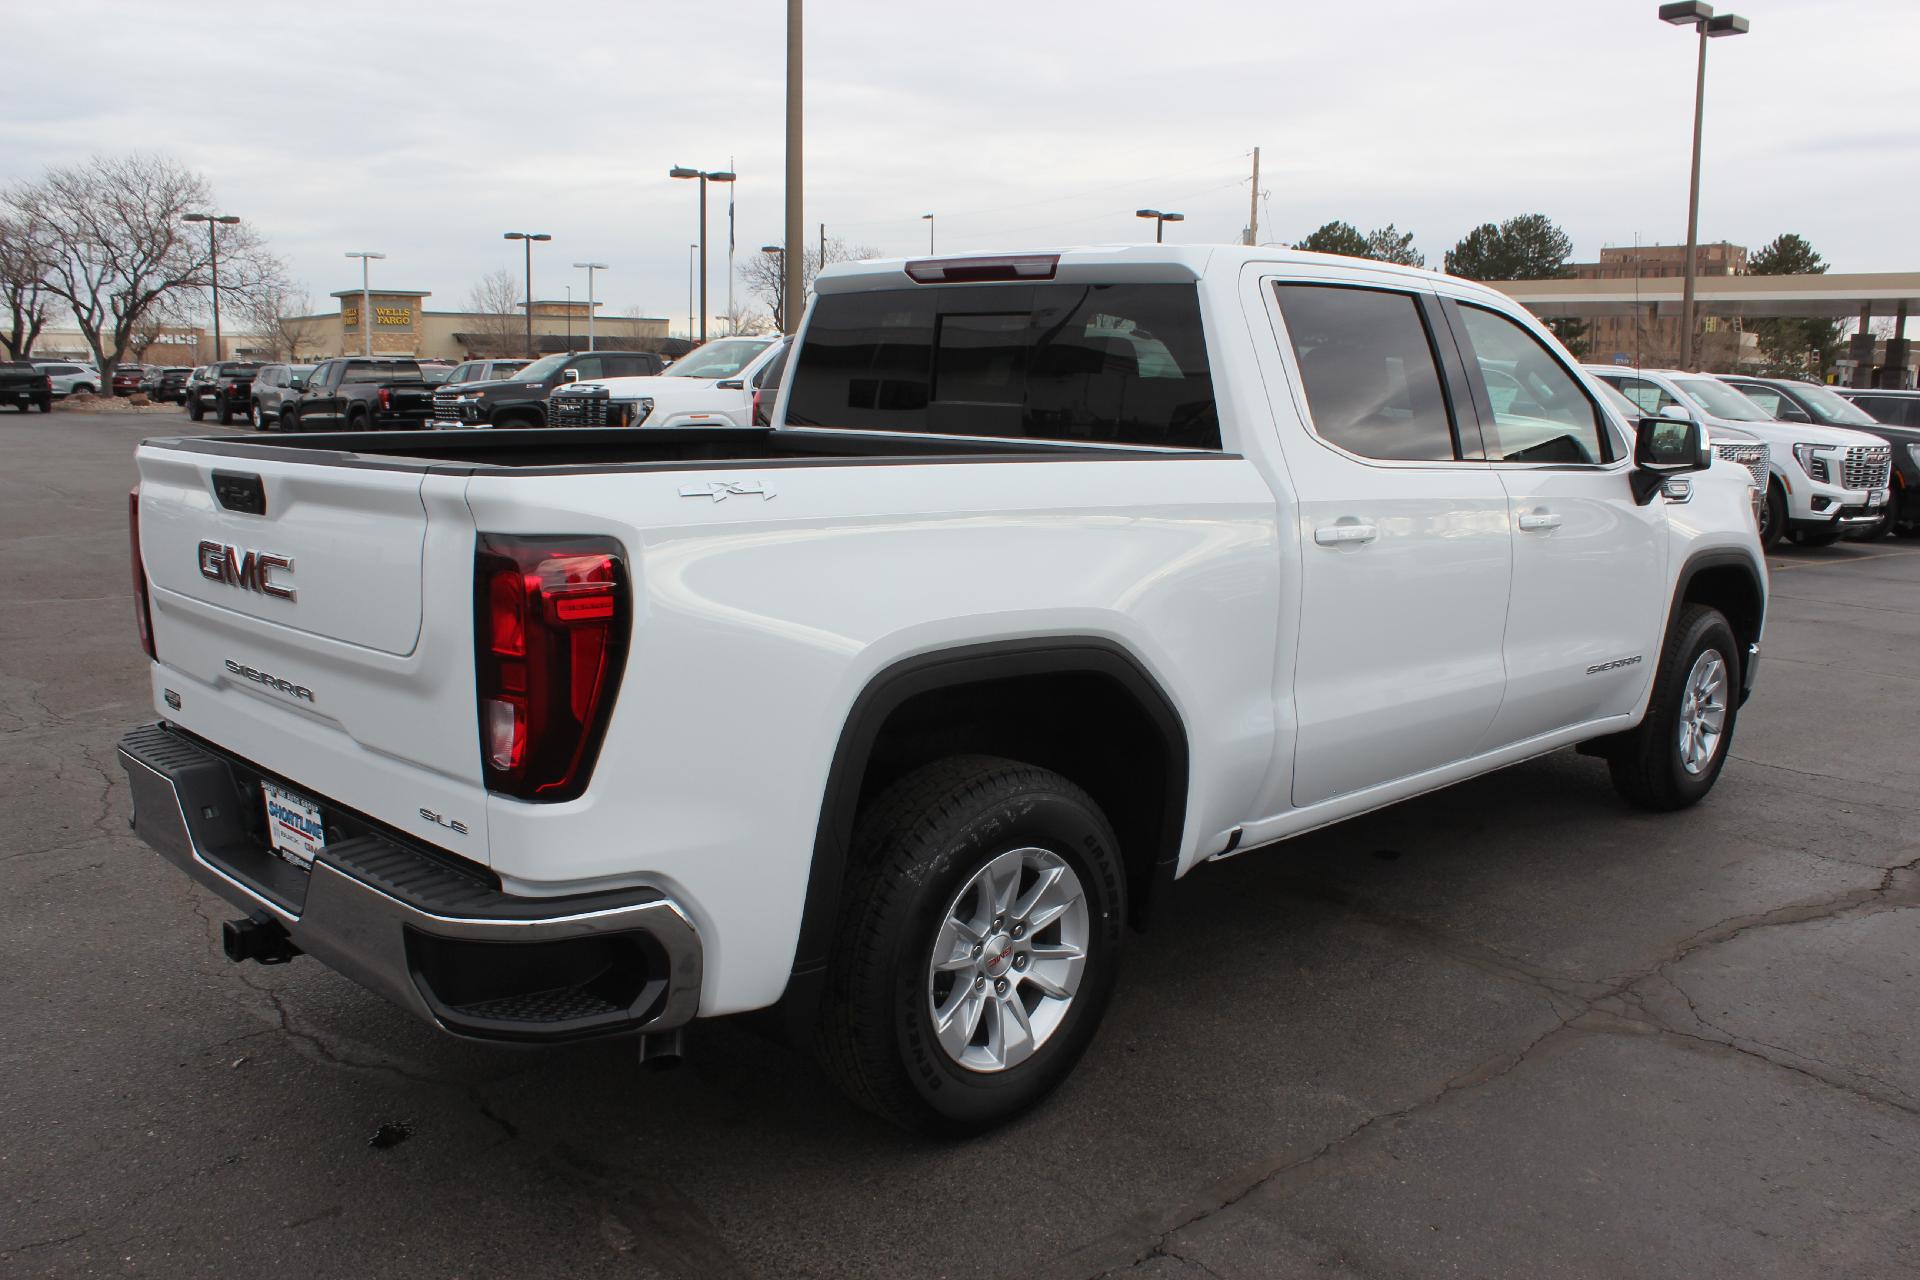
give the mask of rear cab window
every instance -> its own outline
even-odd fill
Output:
[[[1221,449],[1217,411],[1196,286],[1158,283],[1091,284],[1055,282],[1030,284],[932,285],[826,294],[817,299],[789,378],[786,420],[789,425],[1001,438],[1027,438],[1200,450]]]
[[[1433,337],[1414,294],[1367,287],[1279,282],[1274,286],[1306,397],[1312,431],[1325,442],[1361,458],[1400,462],[1455,461],[1463,456],[1439,369]]]

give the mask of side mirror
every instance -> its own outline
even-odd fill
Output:
[[[562,371],[561,376],[563,382],[578,382],[580,375],[578,369],[572,368],[567,368]]]
[[[717,389],[736,390],[743,390],[745,385],[743,380],[737,379],[722,380],[716,384]]]
[[[1644,506],[1669,477],[1710,467],[1713,458],[1703,430],[1699,423],[1660,415],[1639,418],[1636,431],[1635,468],[1631,478],[1635,500]]]
[[[1680,421],[1691,421],[1691,416],[1685,407],[1677,403],[1669,403],[1659,409],[1657,416]]]

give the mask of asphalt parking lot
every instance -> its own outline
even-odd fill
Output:
[[[1598,762],[1566,752],[1189,876],[1149,935],[1131,938],[1119,995],[1089,1058],[1048,1107],[999,1134],[957,1146],[910,1139],[850,1108],[805,1058],[732,1025],[699,1026],[680,1070],[642,1074],[624,1044],[517,1053],[447,1040],[310,960],[270,969],[225,962],[217,931],[230,912],[132,840],[114,741],[150,713],[130,610],[125,514],[137,438],[195,429],[180,415],[0,415],[0,752],[0,1078],[0,1270],[12,1275],[851,1277],[1893,1276],[1920,1272],[1920,675],[1920,543],[1848,544],[1776,555],[1763,671],[1718,789],[1699,809],[1659,818],[1623,809]]]

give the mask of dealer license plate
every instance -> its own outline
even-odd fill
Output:
[[[315,857],[324,847],[324,825],[319,805],[302,794],[263,781],[262,788],[266,808],[267,826],[272,848],[277,855],[298,868],[309,869]]]

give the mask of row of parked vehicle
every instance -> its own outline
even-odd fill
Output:
[[[1845,537],[1920,536],[1920,391],[1832,388],[1798,380],[1597,365],[1587,370],[1630,401],[1636,411],[1700,422],[1713,446],[1724,456],[1749,456],[1753,443],[1767,447],[1764,477],[1755,469],[1762,492],[1758,517],[1763,545],[1770,549],[1786,536],[1804,545],[1826,546]]]
[[[226,424],[242,419],[261,431],[480,429],[609,426],[687,427],[764,425],[784,365],[785,339],[774,337],[731,337],[707,343],[669,366],[657,353],[619,350],[557,353],[535,360],[478,357],[453,366],[403,358],[340,357],[313,363],[224,362],[186,371],[176,387],[159,383],[151,393],[157,399],[179,399],[196,422],[211,415]]]

